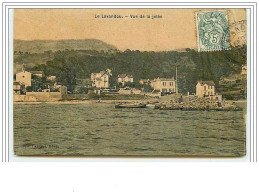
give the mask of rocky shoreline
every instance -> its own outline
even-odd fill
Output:
[[[35,104],[67,104],[65,105],[74,104],[107,104],[128,103],[141,103],[146,104],[148,108],[150,108],[162,110],[172,110],[191,111],[241,111],[244,109],[243,108],[235,104],[242,103],[246,103],[246,101],[229,101],[223,102],[219,104],[206,103],[198,104],[190,106],[189,101],[188,104],[185,102],[174,102],[174,103],[171,101],[167,102],[159,101],[156,99],[152,99],[148,100],[97,100],[82,100],[64,101],[60,101],[38,102],[14,102],[14,104],[34,105]]]
[[[190,111],[241,111],[244,109],[242,108],[237,106],[225,107],[217,107],[213,108],[207,107],[203,108],[205,107],[178,107],[174,106],[168,107],[164,105],[157,105],[156,104],[155,109],[164,110],[173,110]]]
[[[238,105],[233,101],[226,101],[222,100],[212,99],[212,97],[206,97],[188,96],[184,96],[176,95],[170,97],[164,101],[160,103],[155,105],[155,109],[166,110],[172,110],[193,111],[241,111],[244,109]]]

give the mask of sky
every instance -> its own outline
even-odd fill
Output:
[[[14,13],[14,39],[29,40],[49,40],[72,39],[98,39],[115,46],[119,49],[123,51],[127,49],[145,51],[158,51],[175,50],[185,48],[197,49],[195,12],[209,10],[207,9],[121,9],[16,9]],[[228,11],[229,24],[246,19],[246,13],[245,9],[232,9]],[[102,18],[102,15],[112,15],[114,14],[123,16],[123,18]],[[160,15],[162,18],[151,19],[153,15]],[[138,15],[138,18],[133,19],[129,15]],[[146,18],[140,18],[140,15],[144,15]],[[148,14],[151,18],[147,18]]]

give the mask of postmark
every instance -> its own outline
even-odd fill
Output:
[[[230,25],[230,36],[231,44],[234,46],[241,46],[246,45],[247,41],[247,21],[245,20],[240,20],[242,21],[235,22]]]
[[[218,10],[216,11],[210,11],[196,12],[197,39],[198,49],[199,52],[214,51],[228,50],[231,49],[230,45],[229,36],[230,38],[228,19],[228,14],[227,10]]]

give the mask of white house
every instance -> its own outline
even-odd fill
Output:
[[[126,85],[124,84],[128,82],[133,83],[133,77],[134,76],[125,74],[121,74],[119,75],[118,76],[118,83],[122,83],[122,86]]]
[[[47,77],[47,80],[50,81],[55,81],[56,80],[56,76],[51,75]]]
[[[22,87],[19,82],[14,81],[13,84],[13,93],[16,94],[20,95],[21,93]]]
[[[150,81],[152,82],[150,84],[153,89],[161,92],[176,92],[176,82],[174,78],[159,78],[159,77]]]
[[[216,95],[215,90],[215,83],[212,81],[199,81],[196,86],[196,95],[200,97],[208,96],[212,96]]]
[[[92,73],[91,76],[92,86],[98,88],[108,88],[109,86],[109,78],[112,74],[111,75],[111,70],[109,69],[105,70],[107,71],[102,71],[98,73]]]
[[[25,85],[25,87],[30,86],[31,86],[32,80],[32,74],[30,72],[26,71],[25,70],[23,67],[22,72],[20,72],[16,74],[16,81],[20,83],[21,85]]]

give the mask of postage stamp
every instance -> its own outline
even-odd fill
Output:
[[[216,11],[212,11],[196,12],[196,16],[197,36],[198,50],[199,52],[208,51],[214,51],[229,50],[230,48],[230,44],[229,37],[230,37],[228,21],[228,14],[227,10],[218,10]]]

